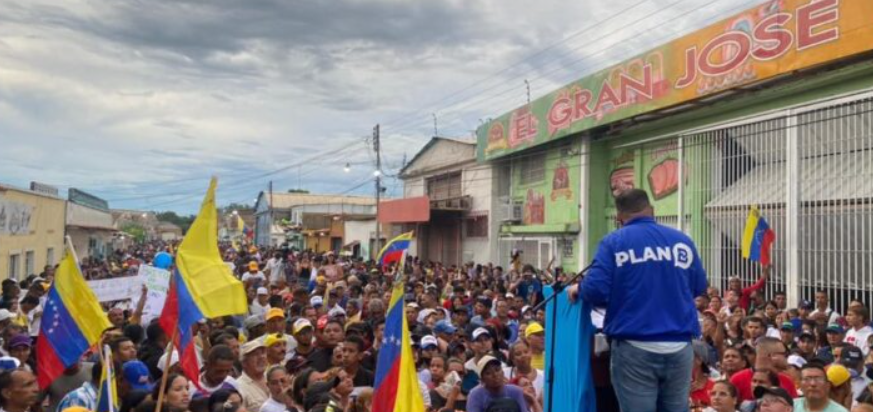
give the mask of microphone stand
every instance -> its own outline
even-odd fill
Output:
[[[549,358],[547,364],[549,372],[546,379],[549,385],[547,397],[549,407],[547,412],[552,412],[554,409],[554,401],[553,397],[554,389],[554,377],[555,373],[554,362],[556,339],[557,297],[568,285],[572,285],[588,271],[592,267],[593,263],[585,267],[566,282],[562,282],[556,278],[552,285],[553,290],[553,294],[539,303],[532,309],[535,314],[540,308],[544,307],[547,303],[552,302],[552,315],[550,321],[549,333],[551,338],[549,354]]]

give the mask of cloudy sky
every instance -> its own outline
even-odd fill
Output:
[[[368,139],[376,122],[382,125],[385,174],[390,176],[434,134],[433,114],[442,136],[469,138],[481,120],[501,114],[526,102],[525,79],[529,79],[534,98],[598,69],[733,14],[764,0],[537,0],[103,0],[1,0],[0,5],[0,182],[26,187],[33,180],[67,188],[76,187],[108,199],[111,207],[195,212],[210,175],[219,175],[219,203],[250,203],[271,179],[277,192],[300,186],[314,192],[372,194],[373,153]],[[400,195],[400,182],[389,177],[386,182],[391,195]]]

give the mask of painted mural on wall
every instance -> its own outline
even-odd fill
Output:
[[[648,192],[655,206],[656,214],[661,215],[675,214],[678,207],[677,194],[680,182],[679,173],[678,148],[675,140],[670,140],[655,146],[649,145],[644,148],[618,149],[612,151],[609,174],[608,189],[613,198],[618,196],[622,191],[633,188],[642,188]],[[690,171],[686,162],[684,173],[686,185]]]
[[[572,199],[573,192],[570,186],[569,168],[565,160],[561,159],[555,169],[552,180],[552,185],[551,200],[556,201],[560,196],[568,200]]]
[[[526,226],[578,224],[579,218],[579,191],[574,189],[580,186],[579,176],[580,172],[580,148],[578,143],[552,149],[546,153],[543,160],[545,170],[541,181],[521,183],[519,168],[513,169],[513,173],[511,193],[514,201],[523,203],[523,214],[520,224]]]
[[[33,207],[27,204],[0,199],[0,234],[5,235],[26,235],[30,234],[30,224],[33,211]]]
[[[524,209],[523,223],[526,225],[536,225],[545,223],[545,198],[542,194],[538,193],[532,189],[528,189]]]
[[[609,183],[610,191],[613,197],[617,197],[622,192],[636,187],[635,180],[635,170],[634,166],[635,154],[633,150],[626,150],[619,156],[612,160],[612,164],[613,168],[609,176]]]

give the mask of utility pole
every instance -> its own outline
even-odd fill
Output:
[[[270,244],[272,240],[272,236],[273,214],[274,205],[273,194],[273,183],[271,179],[269,182],[269,194],[270,198],[269,213],[269,217],[270,217],[269,221],[268,234],[268,244]],[[257,240],[253,243],[257,244]]]
[[[379,216],[381,192],[381,166],[380,127],[378,123],[374,128],[373,133],[373,143],[376,156],[376,169],[374,173],[375,177],[376,201],[376,224],[375,239],[373,251],[373,259],[377,258],[380,250],[381,240]]]

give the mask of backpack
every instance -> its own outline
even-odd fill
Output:
[[[500,398],[496,398],[490,401],[486,407],[484,411],[487,412],[522,412],[518,404],[514,399],[506,397],[502,397]]]

